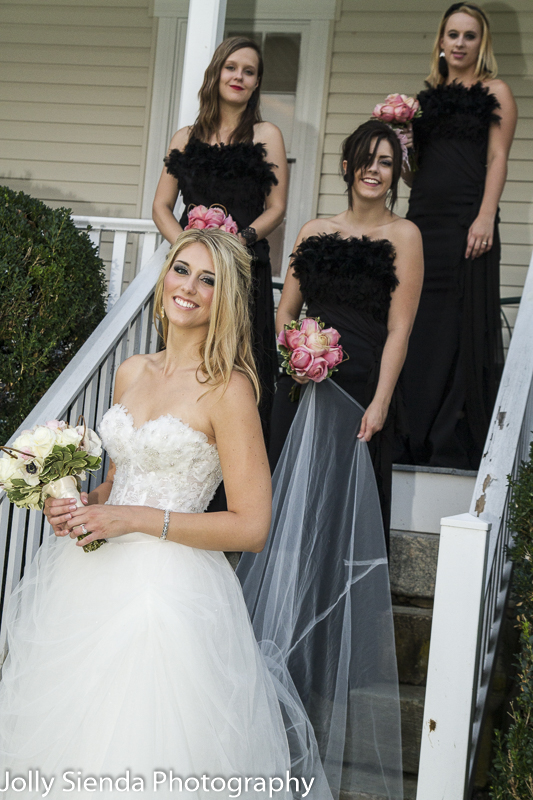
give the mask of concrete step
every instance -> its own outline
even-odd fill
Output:
[[[430,609],[399,605],[394,605],[393,608],[396,648],[399,680],[401,684],[408,684],[417,686],[425,685],[427,674],[430,639],[432,616],[432,610]]]
[[[341,790],[339,800],[388,800],[384,795],[370,794],[366,792],[358,791],[351,791]],[[404,790],[404,800],[415,800],[416,794],[417,781],[416,776],[408,774],[404,776],[403,786]]]
[[[440,521],[442,517],[468,512],[475,484],[476,472],[433,467],[424,467],[405,465],[394,465],[393,470],[391,528],[398,530],[438,534],[440,530]]]
[[[359,725],[357,730],[352,730],[349,722],[347,732],[344,759],[347,771],[352,766],[357,769],[366,763],[372,763],[374,759],[374,745],[361,735],[362,731],[371,729],[372,721],[378,713],[387,714],[389,709],[390,686],[375,686],[371,693],[355,691],[356,698],[359,705],[358,714]],[[418,771],[425,691],[426,687],[400,684],[400,700],[403,772],[416,775]]]
[[[402,730],[402,759],[404,772],[416,775],[418,773],[424,705],[425,687],[402,684],[400,688],[401,722]]]
[[[390,571],[391,593],[398,598],[406,598],[408,603],[409,599],[432,600],[434,595],[439,539],[439,535],[407,531],[391,530],[390,551]]]

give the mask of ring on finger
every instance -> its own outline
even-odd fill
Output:
[[[487,246],[488,242],[486,241],[482,241],[482,246]]]
[[[83,534],[86,535],[88,534],[88,531],[83,523],[82,525],[81,523],[80,527]]]

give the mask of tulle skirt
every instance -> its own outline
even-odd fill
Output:
[[[8,614],[9,653],[0,686],[0,789],[10,785],[3,798],[40,797],[45,790],[41,780],[55,778],[47,798],[185,797],[200,800],[222,797],[260,798],[269,796],[269,779],[277,777],[275,798],[293,798],[292,789],[287,792],[287,773],[290,768],[287,739],[275,690],[258,649],[237,579],[222,553],[199,550],[136,533],[110,541],[95,552],[86,553],[70,539],[48,539],[11,599]]]

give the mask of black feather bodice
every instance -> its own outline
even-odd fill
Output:
[[[176,178],[186,206],[202,204],[208,206],[217,203],[223,205],[238,223],[239,227],[245,227],[263,211],[265,199],[273,185],[278,183],[272,168],[274,165],[265,161],[266,151],[262,143],[209,144],[192,137],[188,142],[183,151],[173,149],[165,159],[166,170]]]
[[[294,272],[299,281],[302,294],[307,304],[317,301],[336,304],[369,313],[380,322],[386,321],[390,304],[391,293],[398,284],[394,266],[395,252],[393,245],[388,239],[374,240],[367,237],[343,239],[338,233],[312,236],[302,241],[293,256]]]
[[[492,123],[499,122],[500,118],[496,111],[500,106],[496,96],[479,82],[469,87],[454,82],[448,85],[429,86],[418,95],[423,115],[413,121],[413,126],[415,145],[420,153],[432,137],[447,138],[457,138],[483,144],[487,141],[489,128]]]

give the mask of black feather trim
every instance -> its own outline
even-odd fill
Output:
[[[394,268],[395,250],[389,239],[375,240],[365,236],[361,238],[352,237],[345,239],[338,233],[312,236],[302,241],[292,256],[294,273],[299,281],[302,294],[306,302],[317,300],[334,303],[369,312],[376,320],[386,321],[390,303],[391,293],[399,283]]]
[[[208,144],[193,137],[188,142],[183,151],[173,149],[165,159],[166,170],[177,179],[180,185],[189,184],[201,193],[211,190],[220,184],[221,189],[233,183],[241,186],[239,194],[242,194],[243,182],[254,186],[256,191],[264,198],[278,181],[272,169],[275,165],[265,160],[267,153],[263,143]]]
[[[494,112],[501,106],[496,97],[480,82],[468,87],[456,82],[446,85],[442,84],[435,87],[429,87],[418,95],[423,115],[413,120],[413,126],[415,145],[421,153],[426,143],[433,137],[450,138],[458,138],[483,144],[487,142],[490,124],[499,123],[501,117]]]

